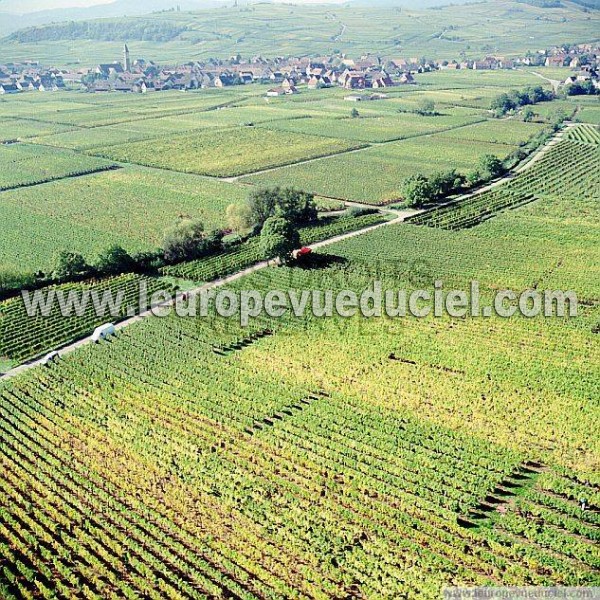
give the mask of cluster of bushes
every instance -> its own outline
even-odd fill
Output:
[[[493,155],[484,155],[481,160],[478,168],[465,175],[458,173],[454,169],[448,172],[441,172],[429,177],[422,174],[414,174],[403,181],[402,194],[407,206],[415,208],[420,208],[427,205],[435,204],[452,194],[461,192],[476,185],[492,180],[506,172],[505,164],[500,159]]]
[[[226,245],[238,243],[251,236],[260,235],[265,257],[286,256],[300,245],[298,228],[316,222],[319,217],[314,195],[290,188],[257,189],[249,197],[247,203],[228,207],[227,218],[231,232],[237,233],[238,237],[228,242],[224,239],[227,232],[219,231],[206,232],[202,221],[182,218],[165,232],[162,248],[152,251],[130,254],[120,246],[113,246],[100,255],[96,261],[91,263],[79,253],[65,251],[60,253],[51,272],[47,273],[23,274],[0,273],[0,299],[6,298],[24,289],[33,289],[55,284],[78,281],[92,277],[102,277],[128,273],[153,274],[163,267],[212,255],[222,251]],[[350,213],[357,217],[368,213],[369,209],[353,209]]]
[[[553,100],[555,96],[551,91],[546,90],[541,86],[529,87],[521,91],[516,90],[509,93],[503,93],[498,96],[491,102],[490,109],[497,117],[503,116],[519,108],[536,104],[540,102]]]
[[[566,93],[568,96],[591,95],[600,95],[600,88],[595,86],[592,80],[588,80],[583,82],[576,82],[567,86],[566,89]]]

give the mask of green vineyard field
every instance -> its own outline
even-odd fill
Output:
[[[81,316],[74,315],[65,318],[61,313],[57,304],[48,316],[30,317],[27,313],[24,301],[20,297],[0,303],[0,357],[21,363],[90,334],[96,326],[116,319],[108,315],[103,316],[96,314],[91,300]],[[123,303],[120,318],[126,316],[127,307],[141,308],[137,306],[141,281],[145,282],[149,295],[162,287],[157,280],[145,279],[132,275],[126,275],[98,282],[65,285],[55,288],[65,294],[87,290],[93,290],[101,297],[102,292],[109,291],[122,294]]]

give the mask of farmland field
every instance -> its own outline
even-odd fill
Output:
[[[56,309],[47,316],[40,316],[35,319],[28,318],[23,302],[19,297],[0,303],[0,359],[7,359],[14,363],[19,364],[91,333],[95,327],[100,325],[107,320],[107,316],[94,314],[92,302],[82,316],[74,315],[65,319]],[[106,290],[124,294],[125,303],[121,315],[125,316],[129,304],[136,309],[143,308],[136,305],[139,295],[139,287],[142,279],[134,275],[125,275],[97,282],[94,281],[60,286],[53,288],[65,294],[77,290],[93,290],[100,295]],[[158,280],[143,279],[149,295],[162,287]]]
[[[481,123],[478,123],[468,127],[463,127],[459,129],[441,133],[437,139],[442,139],[471,140],[475,142],[487,142],[517,146],[544,130],[543,125],[532,123],[527,123],[517,120],[492,120]]]
[[[47,135],[59,133],[72,130],[73,128],[68,126],[49,123],[42,124],[39,122],[21,119],[16,119],[0,118],[0,142],[7,142],[26,139],[41,135]]]
[[[191,135],[179,136],[173,139],[161,139],[115,146],[96,152],[100,155],[124,162],[141,164],[184,172],[223,177],[229,177],[318,157],[342,152],[360,147],[360,144],[338,140],[298,134],[288,134],[249,127],[241,129],[231,129],[200,131]]]
[[[5,190],[34,185],[58,179],[67,178],[105,170],[112,169],[115,164],[102,159],[78,155],[68,151],[58,151],[32,145],[11,144],[9,145],[0,145],[0,190]]]
[[[594,106],[588,106],[584,105],[582,109],[577,116],[579,120],[585,123],[589,123],[597,125],[600,125],[600,107]]]
[[[600,587],[600,136],[597,98],[565,96],[531,106],[533,117],[518,108],[497,119],[490,106],[497,96],[563,80],[575,70],[524,66],[513,69],[414,72],[415,83],[356,93],[338,86],[313,91],[300,81],[297,94],[272,97],[273,83],[145,93],[28,92],[0,96],[0,298],[0,377],[0,600],[440,600],[446,587]],[[572,2],[498,0],[420,9],[370,3],[315,5],[237,3],[204,11],[167,10],[80,27],[76,22],[0,36],[0,56],[73,69],[120,59],[124,42],[165,76],[173,65],[205,63],[216,73],[230,56],[275,70],[275,56],[328,57],[342,71],[360,57],[417,62],[542,56],[596,42],[600,11]],[[559,289],[578,299],[577,316],[499,316],[498,311],[402,316],[402,292],[458,289],[487,307],[502,289],[531,295]],[[226,291],[230,314],[139,316],[98,344],[87,338],[96,326],[123,319],[142,286],[180,296],[177,308],[190,309],[204,292]],[[28,316],[19,291],[33,289],[123,294],[116,315],[97,314],[88,304],[79,316],[63,316],[56,304],[47,316]],[[245,327],[230,298],[240,293],[309,298],[305,314],[257,315]],[[375,291],[378,282],[398,301],[396,317],[363,305],[364,316],[342,317],[334,293]],[[557,137],[529,164],[487,188],[485,155],[497,156],[508,169],[555,133]],[[416,177],[414,204],[405,180],[411,176],[445,174],[453,169],[470,177],[439,192]],[[250,193],[277,185],[315,193],[318,210],[287,193],[276,206]],[[273,235],[260,234],[265,218],[284,214],[291,222],[272,221]],[[49,364],[33,362],[58,347],[64,352]],[[188,233],[187,221],[201,221],[204,232]]]
[[[242,181],[264,186],[291,184],[323,196],[363,202],[376,205],[400,199],[403,180],[414,172],[430,174],[455,168],[465,173],[476,167],[479,160],[484,154],[492,154],[502,158],[507,157],[517,147],[487,142],[476,142],[460,139],[445,139],[444,134],[440,133],[377,146],[353,154],[323,159],[309,164],[285,167],[268,173],[245,177]]]
[[[375,143],[407,138],[461,126],[469,122],[480,121],[481,117],[420,117],[416,115],[398,115],[394,117],[382,117],[352,118],[348,116],[341,118],[328,118],[322,117],[298,119],[272,122],[262,127],[284,131]]]
[[[45,185],[42,194],[37,187],[2,194],[3,235],[0,239],[0,270],[32,272],[51,268],[59,251],[66,250],[82,253],[91,259],[111,245],[118,244],[130,251],[153,250],[160,245],[165,230],[181,216],[202,218],[207,229],[224,227],[225,223],[224,210],[230,203],[242,203],[248,192],[241,187],[195,176],[141,168],[126,168],[71,180],[64,180]],[[22,235],[23,230],[33,232],[35,239]]]
[[[599,308],[588,305],[579,319],[378,319],[258,318],[245,330],[232,319],[150,319],[126,329],[110,343],[81,349],[48,369],[37,369],[0,387],[2,426],[2,485],[7,507],[0,515],[5,563],[0,578],[7,599],[37,589],[58,589],[68,597],[79,593],[85,581],[88,596],[131,595],[160,589],[159,596],[268,598],[366,596],[435,599],[447,585],[599,585],[598,518],[594,511],[581,512],[576,502],[584,495],[593,506],[600,502],[598,471],[598,414],[596,409],[598,348],[593,330]],[[526,289],[552,272],[560,255],[566,270],[579,272],[573,288],[589,299],[600,296],[597,259],[579,240],[597,247],[600,219],[595,202],[574,196],[547,197],[466,231],[453,232],[400,224],[325,248],[323,258],[338,259],[314,269],[285,268],[265,270],[235,284],[241,289],[364,289],[374,278],[411,286],[414,258],[421,262],[420,276],[463,285],[473,277],[481,280],[483,299],[495,288]]]

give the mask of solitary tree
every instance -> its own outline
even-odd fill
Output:
[[[166,233],[164,237],[163,246],[164,257],[167,262],[174,262],[188,260],[198,257],[204,250],[205,245],[204,226],[202,222],[189,219],[185,219],[178,222],[170,229]]]
[[[132,271],[134,267],[134,262],[131,256],[121,246],[115,245],[106,250],[103,254],[101,254],[96,264],[97,270],[103,274],[116,275]]]
[[[504,166],[501,160],[497,157],[493,155],[487,154],[482,157],[480,161],[481,169],[488,177],[492,179],[501,175],[504,171]]]
[[[410,207],[419,207],[430,201],[432,197],[432,189],[429,181],[423,174],[415,174],[404,180],[402,188],[402,193],[405,200]]]
[[[252,212],[250,206],[247,204],[230,204],[226,210],[226,216],[228,225],[231,230],[237,233],[240,233],[250,228],[252,224]]]
[[[255,225],[262,226],[268,218],[275,214],[275,208],[278,202],[278,196],[281,188],[276,188],[268,189],[264,188],[253,191],[250,195],[248,200],[248,204],[250,211],[251,222]]]
[[[435,104],[432,100],[424,99],[420,101],[420,102],[418,107],[416,111],[419,115],[426,116],[436,116]]]
[[[291,256],[292,252],[300,246],[300,239],[298,231],[290,221],[280,217],[270,217],[264,224],[260,238],[261,251],[265,259],[280,258],[283,262],[287,262]]]
[[[533,121],[535,117],[535,113],[531,107],[526,107],[523,112],[523,121],[526,122],[531,122]]]

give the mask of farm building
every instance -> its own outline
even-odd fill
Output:
[[[277,97],[295,94],[299,92],[294,86],[288,87],[290,88],[279,87],[268,90],[266,94],[267,97]]]

